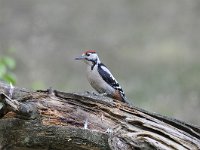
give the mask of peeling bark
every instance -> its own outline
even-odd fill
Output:
[[[66,93],[50,89],[43,91],[32,91],[25,89],[21,89],[16,87],[12,87],[6,84],[0,82],[0,149],[7,149],[21,150],[32,149],[50,149],[54,150],[73,149],[95,149],[93,150],[108,149],[118,150],[125,149],[178,149],[200,149],[200,128],[196,126],[171,118],[157,114],[148,112],[142,109],[105,97],[88,93],[79,94],[75,93]]]

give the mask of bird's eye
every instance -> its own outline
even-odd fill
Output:
[[[86,53],[86,56],[90,56],[90,53]]]

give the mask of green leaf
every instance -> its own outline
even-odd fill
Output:
[[[14,69],[16,65],[15,61],[13,61],[15,60],[10,57],[5,56],[5,57],[2,58],[3,63],[10,69]]]
[[[3,77],[6,73],[7,70],[5,65],[2,63],[0,63],[0,79],[3,78]]]
[[[13,74],[9,73],[10,74],[6,74],[3,76],[3,80],[4,80],[9,83],[12,83],[14,86],[16,83],[16,78]]]

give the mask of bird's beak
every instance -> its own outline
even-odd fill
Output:
[[[75,60],[81,60],[85,59],[85,56],[79,56],[81,57],[76,57]]]

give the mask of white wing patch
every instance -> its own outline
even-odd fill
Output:
[[[121,94],[124,98],[125,96],[125,95],[121,87],[117,81],[113,76],[112,74],[105,65],[101,64],[98,64],[98,71],[101,76],[105,82],[106,82],[115,89],[120,91]]]
[[[112,80],[113,80],[117,83],[118,83],[112,74],[108,69],[107,67],[102,65],[101,68],[106,72],[109,74],[110,78],[112,78]]]

